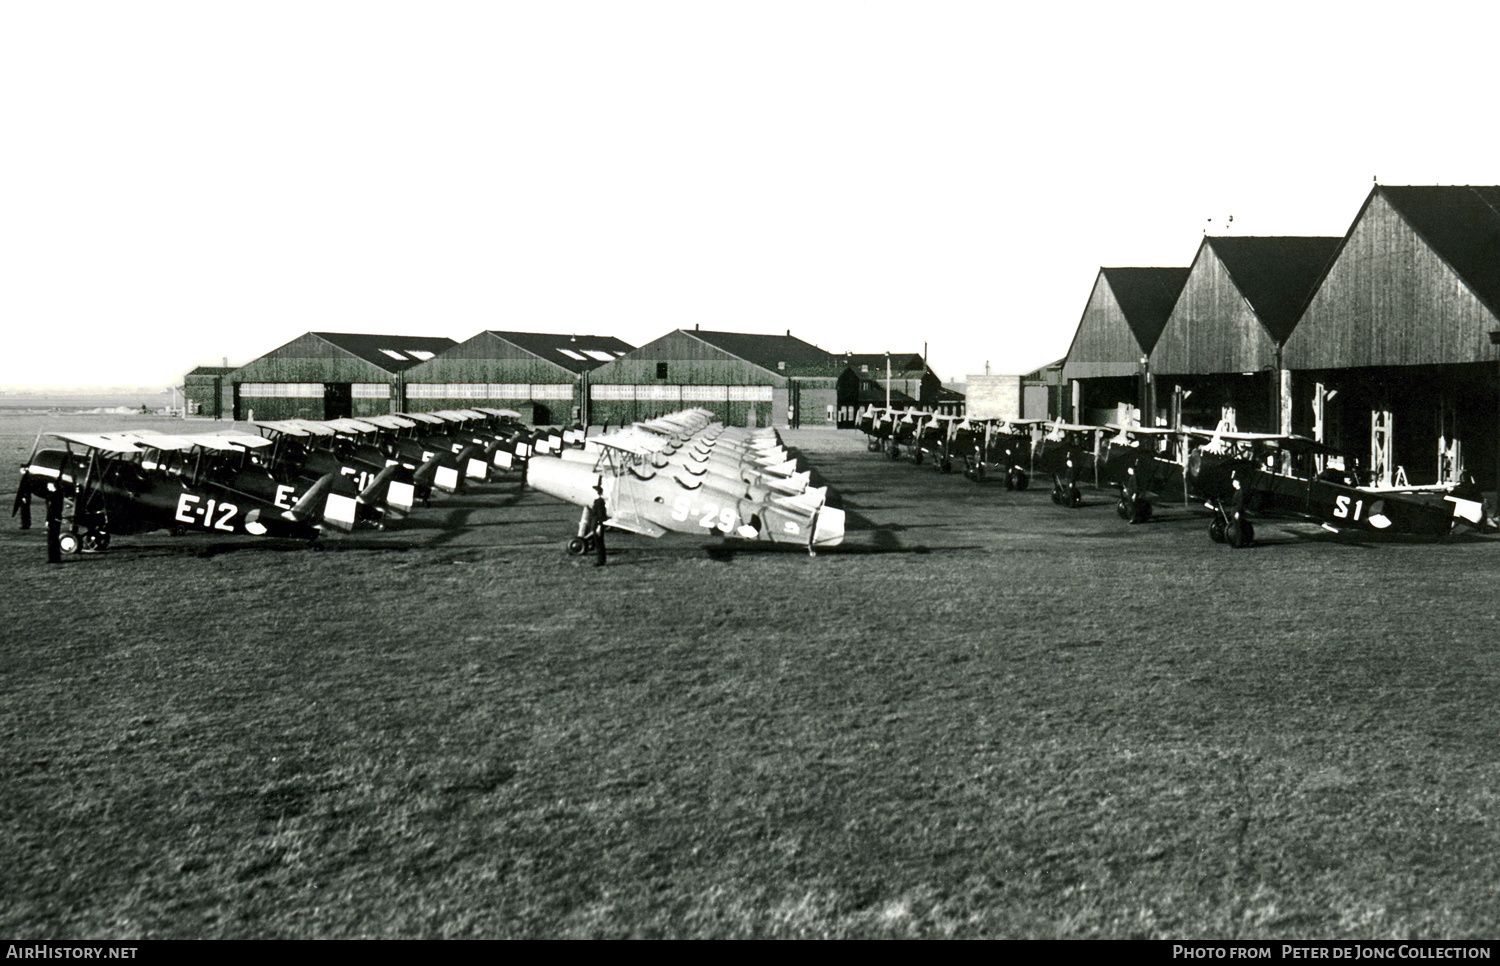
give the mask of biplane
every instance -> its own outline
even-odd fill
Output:
[[[1100,426],[1064,423],[1060,420],[1044,424],[1048,429],[1032,449],[1032,462],[1035,472],[1048,474],[1052,479],[1051,499],[1057,504],[1069,507],[1078,507],[1083,503],[1078,483],[1088,477],[1092,482],[1100,436],[1108,430]]]
[[[286,508],[214,480],[212,459],[222,446],[171,435],[54,433],[47,435],[63,444],[63,449],[35,449],[23,469],[12,515],[20,514],[23,530],[31,525],[31,502],[37,498],[49,504],[48,516],[68,528],[58,536],[58,548],[64,553],[101,552],[109,546],[111,537],[165,529],[173,532],[204,531],[217,535],[241,535],[314,541],[335,478],[331,473],[306,490],[293,506]]]
[[[1210,539],[1238,548],[1253,545],[1256,536],[1250,516],[1283,517],[1317,523],[1333,533],[1351,530],[1374,534],[1395,534],[1434,538],[1447,536],[1459,520],[1482,525],[1482,504],[1477,484],[1470,479],[1457,486],[1403,487],[1371,487],[1358,485],[1357,475],[1339,467],[1342,452],[1310,438],[1292,435],[1192,430],[1208,442],[1189,453],[1186,470],[1189,489],[1202,496],[1213,513],[1209,528]],[[1326,466],[1318,471],[1318,456]]]
[[[1007,490],[1024,490],[1029,486],[1032,442],[1031,427],[1035,421],[1009,421],[1002,419],[965,419],[956,429],[952,448],[963,457],[965,477],[980,483],[994,472],[1003,473]]]
[[[1112,433],[1101,442],[1097,465],[1101,484],[1115,486],[1120,490],[1115,510],[1123,520],[1134,525],[1151,519],[1153,509],[1151,496],[1179,496],[1186,503],[1187,494],[1184,462],[1176,458],[1176,443],[1183,437],[1180,431],[1164,427],[1121,426],[1112,424],[1104,427]]]

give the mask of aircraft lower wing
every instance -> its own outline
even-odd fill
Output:
[[[618,529],[643,535],[657,539],[666,533],[666,529],[650,521],[630,515],[623,516],[612,516],[606,521],[606,525]]]

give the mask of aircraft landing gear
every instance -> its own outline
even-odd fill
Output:
[[[1122,497],[1116,505],[1117,514],[1128,523],[1133,524],[1143,523],[1150,519],[1152,512],[1152,505],[1142,497]]]
[[[1220,516],[1215,516],[1211,521],[1209,525],[1209,535],[1211,540],[1216,543],[1225,543],[1227,538],[1226,535],[1226,523]]]
[[[941,473],[947,474],[952,472],[953,465],[951,459],[944,458],[940,463],[938,467]]]
[[[1248,520],[1235,520],[1228,523],[1225,530],[1225,540],[1233,548],[1238,549],[1251,546],[1254,542],[1254,527]]]
[[[109,547],[110,537],[108,532],[97,530],[90,530],[83,534],[81,540],[81,552],[86,553],[101,553]]]
[[[1006,488],[1010,490],[1025,491],[1029,482],[1028,476],[1024,471],[1013,468],[1007,473],[1006,482]]]
[[[899,445],[893,444],[887,451],[887,456],[889,460],[896,461],[900,459],[900,450]]]
[[[61,553],[71,555],[79,553],[82,549],[82,542],[78,534],[70,532],[60,533],[57,542],[57,546]]]

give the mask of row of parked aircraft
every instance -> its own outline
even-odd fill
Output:
[[[23,470],[13,509],[23,529],[31,526],[33,500],[47,505],[50,555],[102,552],[115,534],[198,531],[312,541],[327,529],[384,528],[428,502],[434,491],[454,493],[469,483],[493,481],[517,474],[534,488],[584,508],[577,535],[567,546],[575,554],[601,547],[604,526],[657,537],[670,531],[802,545],[810,552],[842,542],[844,511],[827,505],[827,488],[813,486],[773,432],[726,429],[705,410],[687,410],[587,439],[581,429],[530,429],[511,410],[471,409],[315,421],[298,419],[256,422],[260,435],[242,433],[173,435],[151,432],[53,433],[46,448],[39,441]]]
[[[1026,489],[1033,477],[1050,479],[1052,501],[1073,508],[1082,504],[1080,485],[1086,481],[1116,491],[1116,510],[1122,519],[1135,525],[1152,517],[1152,499],[1203,503],[1210,511],[1209,538],[1239,549],[1255,541],[1253,517],[1276,517],[1315,522],[1327,530],[1443,537],[1460,523],[1486,527],[1479,487],[1470,477],[1458,485],[1383,487],[1360,485],[1350,456],[1303,436],[1236,432],[1223,422],[1214,429],[1069,424],[1061,421],[978,419],[871,406],[860,414],[859,427],[867,434],[871,451],[883,451],[891,460],[931,461],[944,473],[961,463],[972,480],[1002,473],[1008,489]]]
[[[52,433],[45,448],[40,440],[22,471],[13,509],[23,529],[31,527],[33,500],[45,503],[56,553],[100,552],[108,547],[111,536],[163,530],[313,540],[326,529],[384,528],[429,501],[434,490],[453,494],[469,482],[489,480],[523,468],[530,457],[581,440],[581,431],[525,428],[514,410],[475,409],[315,421],[297,419],[256,422],[260,435],[241,433],[172,435],[146,431],[99,433]]]
[[[732,540],[761,541],[802,546],[812,555],[819,548],[837,546],[844,537],[845,511],[827,504],[827,488],[812,486],[809,473],[788,453],[773,429],[750,430],[726,427],[707,410],[691,408],[585,440],[582,450],[565,449],[530,461],[528,485],[583,508],[577,535],[569,544],[570,553],[580,554],[599,549],[604,526],[658,538],[666,533],[715,534]]]

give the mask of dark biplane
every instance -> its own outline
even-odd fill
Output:
[[[1408,487],[1372,487],[1358,485],[1357,476],[1337,467],[1343,453],[1309,438],[1290,435],[1194,431],[1209,441],[1189,454],[1186,471],[1188,488],[1203,498],[1214,512],[1209,529],[1210,538],[1237,548],[1252,545],[1255,539],[1251,516],[1277,516],[1313,522],[1332,532],[1351,530],[1374,534],[1395,534],[1435,538],[1447,536],[1460,519],[1479,526],[1483,519],[1478,486],[1471,480],[1456,486]],[[1318,471],[1319,457],[1327,466]]]
[[[1058,421],[1046,423],[1047,431],[1032,449],[1032,464],[1035,472],[1046,474],[1052,478],[1051,498],[1055,504],[1077,508],[1083,503],[1079,483],[1084,480],[1094,483],[1095,465],[1100,437],[1109,431],[1101,426],[1070,424]]]
[[[1097,465],[1101,484],[1116,486],[1120,491],[1115,509],[1121,518],[1132,524],[1146,522],[1152,515],[1151,495],[1178,496],[1186,503],[1184,463],[1177,456],[1177,444],[1183,437],[1182,432],[1164,427],[1114,426],[1105,427],[1112,432],[1101,444]]]
[[[1003,473],[1006,489],[1025,490],[1029,484],[1032,446],[1030,424],[998,419],[965,419],[955,427],[952,450],[963,458],[967,478],[980,482],[995,472]]]
[[[160,435],[55,433],[49,435],[63,444],[63,449],[35,449],[23,469],[12,515],[19,513],[23,530],[31,525],[31,502],[38,498],[48,505],[49,534],[56,528],[57,547],[62,553],[100,552],[107,548],[113,535],[136,534],[165,529],[175,532],[201,530],[211,533],[314,541],[333,480],[331,473],[306,491],[289,509],[214,480],[211,457],[220,447],[189,438]]]

